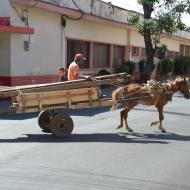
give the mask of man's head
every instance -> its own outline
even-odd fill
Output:
[[[62,67],[60,67],[59,70],[59,76],[64,76],[65,72],[65,69]]]
[[[82,55],[84,54],[76,54],[74,60],[77,64],[82,64],[85,59],[86,61],[86,58]]]

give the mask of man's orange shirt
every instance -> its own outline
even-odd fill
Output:
[[[77,80],[78,78],[77,79],[77,74],[78,74],[80,69],[79,68],[78,64],[74,62],[73,62],[69,65],[68,72],[68,79],[69,81],[73,80]]]

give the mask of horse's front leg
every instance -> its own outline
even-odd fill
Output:
[[[120,123],[117,127],[117,129],[124,127],[123,126],[123,119],[125,122],[126,129],[130,132],[133,132],[133,130],[128,127],[127,116],[128,116],[128,112],[129,110],[127,106],[125,109],[120,112]]]
[[[151,126],[160,124],[160,120],[154,120],[156,121],[152,121],[150,124]],[[157,107],[158,112],[159,112],[158,108],[158,104],[155,104],[156,109]],[[156,101],[158,103],[159,103],[157,98]]]
[[[134,130],[130,128],[128,124],[128,119],[127,121],[128,117],[128,112],[137,104],[128,104],[125,110],[124,114],[124,118],[126,129],[127,130],[132,133],[133,131]]]

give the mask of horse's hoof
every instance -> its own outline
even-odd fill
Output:
[[[117,126],[117,129],[124,127],[122,126],[124,125],[121,125]]]
[[[133,133],[133,129],[129,128],[128,131],[128,132]]]
[[[159,127],[159,129],[160,129],[162,133],[166,133],[166,130],[163,128]]]
[[[161,133],[166,133],[166,130],[164,129],[160,130],[163,132]]]

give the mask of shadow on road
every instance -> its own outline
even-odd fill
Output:
[[[27,119],[36,118],[37,117],[39,113],[17,113],[19,114],[14,113],[11,113],[7,114],[1,114],[0,117],[0,121],[1,119],[6,120],[23,120]]]
[[[111,133],[97,133],[95,134],[72,134],[71,136],[63,138],[58,138],[51,134],[22,134],[26,136],[13,139],[0,139],[0,143],[23,143],[27,142],[28,143],[32,142],[49,143],[67,143],[88,142],[98,142],[117,143],[139,143],[146,144],[150,143],[157,144],[167,144],[171,143],[167,141],[190,141],[190,136],[181,135],[173,133],[159,134],[155,134],[135,133],[117,133],[119,134]]]
[[[70,110],[63,110],[65,109],[60,110],[60,113],[66,113],[72,116],[94,116],[94,115],[110,111],[110,106],[106,106],[108,107],[91,108],[82,109]]]
[[[77,143],[94,142],[115,143],[131,143],[150,144],[148,143],[155,144],[166,144],[171,143],[166,141],[167,140],[186,141],[190,141],[190,136],[183,136],[175,134],[171,134],[167,135],[163,134],[143,134],[137,133],[133,134],[123,133],[116,134],[112,133],[99,133],[95,134],[73,134],[69,137],[61,138],[55,137],[54,135],[50,134],[22,134],[27,136],[17,138],[15,139],[0,139],[0,143],[33,143],[37,142],[44,143]]]
[[[95,115],[98,114],[110,111],[110,106],[106,106],[108,107],[93,108],[79,109],[72,110],[70,109],[59,109],[57,110],[58,112],[63,114],[65,113],[70,115],[71,116],[88,116],[90,117]],[[39,112],[34,112],[36,113],[21,113],[15,114],[17,113],[7,114],[1,114],[0,117],[0,121],[1,119],[8,120],[23,120],[27,119],[34,118],[38,117]]]
[[[181,135],[173,133],[168,133],[162,134],[164,133],[158,134],[152,134],[138,133],[129,134],[131,135],[131,136],[139,138],[149,139],[154,140],[152,139],[157,140],[162,140],[177,141],[190,141],[190,136]],[[123,135],[121,134],[126,135],[126,133],[120,133],[121,135]]]

